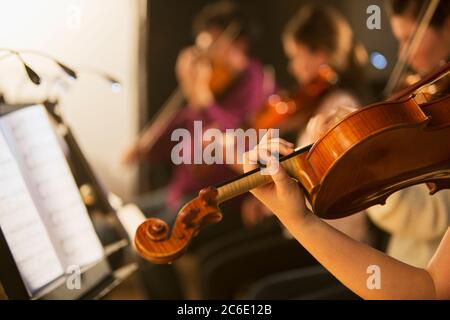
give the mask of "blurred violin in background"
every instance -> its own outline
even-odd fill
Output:
[[[319,101],[331,87],[337,83],[338,75],[332,68],[327,65],[323,65],[319,69],[317,77],[310,82],[301,86],[290,96],[283,92],[271,95],[268,99],[266,103],[255,116],[249,127],[257,129],[261,129],[278,128],[282,134],[293,130],[297,131],[299,127],[304,127],[315,111],[315,107]]]

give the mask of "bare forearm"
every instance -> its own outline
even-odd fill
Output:
[[[310,213],[305,213],[298,209],[304,207],[304,197],[298,185],[279,164],[276,158],[260,150],[270,151],[274,140],[270,129],[259,143],[257,147],[244,154],[244,172],[258,168],[257,161],[264,160],[271,173],[273,183],[253,189],[251,192],[275,214],[295,238],[326,268],[347,287],[360,296],[367,299],[450,299],[450,289],[448,280],[450,276],[450,260],[448,254],[450,250],[450,230],[449,228],[437,251],[426,270],[416,268],[398,261],[370,247],[356,241],[338,231],[316,216]],[[286,141],[279,139],[279,154],[288,155],[294,151],[293,146],[289,146]]]
[[[367,299],[432,299],[436,297],[433,281],[429,273],[425,270],[410,266],[392,258],[366,245],[354,240],[330,226],[315,216],[311,215],[301,219],[293,219],[283,222],[294,237],[325,267],[339,280],[346,286],[361,297]],[[375,266],[374,268],[380,271],[380,288],[374,288],[370,286],[371,276],[378,276],[368,273],[369,266]]]

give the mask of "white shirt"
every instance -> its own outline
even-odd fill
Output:
[[[392,234],[387,249],[387,254],[405,263],[422,268],[426,267],[436,250],[450,223],[450,190],[442,190],[430,197],[429,191],[425,183],[396,192],[387,199],[385,206],[378,205],[368,209],[366,211],[373,222],[382,229]]]

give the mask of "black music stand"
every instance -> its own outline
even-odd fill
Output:
[[[101,186],[83,154],[69,128],[55,111],[56,103],[45,101],[44,105],[52,118],[59,124],[65,125],[68,130],[64,138],[69,148],[69,165],[78,187],[86,183],[92,184],[98,202],[92,208],[88,208],[89,213],[93,209],[112,216],[118,236],[115,242],[105,245],[105,239],[99,237],[104,247],[105,255],[101,260],[81,269],[81,289],[69,289],[66,284],[68,276],[62,276],[48,284],[38,292],[31,294],[26,287],[0,226],[0,282],[8,299],[86,299],[101,299],[119,285],[137,270],[137,264],[133,261],[126,263],[116,263],[117,259],[110,259],[115,255],[123,256],[129,247],[129,243],[127,234],[117,217],[115,210],[110,204],[105,191]],[[9,105],[1,98],[0,103],[0,116],[34,104],[36,103]]]
[[[112,270],[106,256],[97,262],[81,269],[81,289],[71,289],[66,285],[67,281],[67,276],[61,276],[50,283],[37,292],[33,294],[28,291],[23,280],[0,227],[0,255],[2,259],[0,266],[0,281],[6,294],[8,299],[17,300],[34,300],[41,299],[45,300],[78,299],[100,299],[109,293],[132,274],[137,268],[136,264],[131,263],[116,270]]]

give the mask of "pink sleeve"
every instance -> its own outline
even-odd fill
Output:
[[[268,95],[264,88],[264,75],[262,66],[256,62],[251,62],[249,69],[242,76],[230,89],[225,98],[220,101],[213,104],[204,111],[207,118],[218,125],[219,129],[236,128],[242,125],[253,114],[262,106]]]

